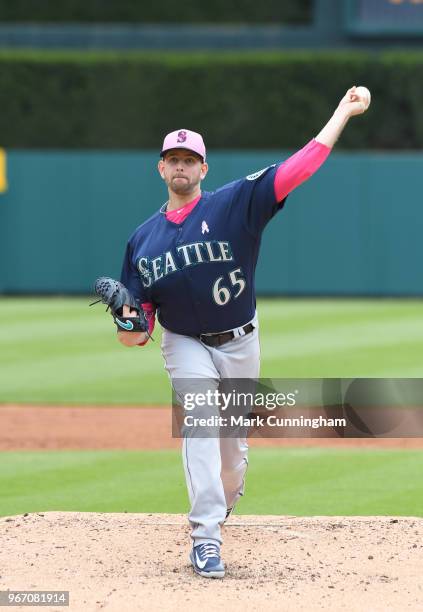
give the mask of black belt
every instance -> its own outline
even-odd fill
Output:
[[[232,340],[237,337],[233,331],[214,334],[203,334],[199,336],[200,341],[209,346],[212,347],[220,346]],[[254,325],[250,323],[243,327],[244,335],[251,333],[254,329]]]

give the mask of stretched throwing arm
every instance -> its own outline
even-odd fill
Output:
[[[367,107],[365,102],[356,92],[357,87],[351,87],[341,100],[332,117],[319,134],[300,150],[283,162],[279,167],[275,177],[275,192],[277,200],[281,201],[297,187],[303,183],[315,173],[325,161],[329,155],[334,144],[339,137],[351,116],[363,113]]]
[[[367,108],[366,103],[356,91],[356,86],[349,89],[341,100],[337,108],[331,118],[315,138],[316,141],[319,142],[328,147],[333,147],[344,129],[349,119],[353,116],[361,114],[365,112]]]

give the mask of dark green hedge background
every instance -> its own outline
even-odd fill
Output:
[[[192,23],[210,22],[217,23],[229,22],[234,23],[253,22],[306,23],[311,20],[312,0],[244,0],[209,0],[202,2],[195,0],[184,0],[181,4],[171,0],[160,0],[160,2],[145,2],[141,0],[0,0],[0,21],[22,22],[136,22],[147,23],[151,22]]]
[[[365,117],[354,118],[341,139],[340,147],[366,149],[420,149],[423,145],[423,53],[347,54],[312,53],[142,54],[31,53],[32,52],[0,52],[0,144],[8,148],[158,148],[164,133],[183,127],[203,132],[209,148],[297,148],[316,134],[328,119],[347,88],[354,84],[368,85],[373,95],[373,102]]]

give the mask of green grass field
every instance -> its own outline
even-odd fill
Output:
[[[170,404],[170,389],[160,350],[160,330],[155,331],[155,341],[142,348],[127,349],[117,342],[111,319],[101,306],[88,308],[89,299],[4,299],[0,299],[0,403],[99,404]],[[415,300],[259,300],[258,306],[261,327],[262,377],[282,378],[341,377],[423,377],[423,302]],[[312,515],[406,515],[423,516],[423,489],[421,485],[422,451],[381,451],[308,448],[252,449],[247,482],[247,494],[238,507],[238,513]],[[39,452],[5,452],[0,454],[0,515],[53,510],[117,512],[186,512],[188,506],[180,452],[67,451]]]
[[[390,515],[423,516],[423,489],[421,485],[422,452],[418,451],[385,451],[306,448],[301,449],[289,448],[282,451],[278,449],[254,449],[250,451],[250,463],[248,471],[246,495],[238,504],[237,512],[241,514],[287,514],[303,516],[316,515]],[[0,516],[47,510],[109,512],[187,512],[188,503],[179,451],[132,452],[124,451],[67,452],[49,452],[3,453],[1,457],[0,478]]]
[[[111,318],[100,305],[88,309],[89,299],[6,299],[0,300],[0,402],[82,404],[169,404],[170,389],[160,350],[160,331],[158,326],[154,334],[155,341],[142,348],[126,348],[117,343]],[[423,377],[423,300],[310,300],[276,299],[259,301],[258,306],[260,320],[262,357],[261,376],[279,378],[344,377]]]

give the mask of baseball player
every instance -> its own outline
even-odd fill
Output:
[[[120,280],[142,304],[148,320],[149,332],[125,331],[125,319],[121,321],[117,339],[126,346],[144,345],[152,332],[156,315],[163,329],[162,350],[166,368],[176,392],[181,392],[180,381],[191,379],[219,380],[227,378],[258,378],[260,353],[254,282],[254,274],[263,230],[272,217],[282,208],[289,193],[313,174],[326,159],[350,117],[363,113],[367,107],[353,86],[345,94],[328,123],[306,146],[284,162],[275,164],[211,192],[201,191],[201,183],[207,174],[206,149],[201,135],[186,129],[177,130],[165,136],[157,169],[168,189],[168,201],[152,216],[135,230],[128,241]],[[188,515],[193,546],[190,557],[195,572],[205,577],[222,578],[226,570],[220,556],[221,528],[244,490],[248,446],[245,438],[198,437],[192,435],[183,438],[183,462],[191,507]],[[136,313],[128,306],[124,306],[123,317],[131,317]]]

